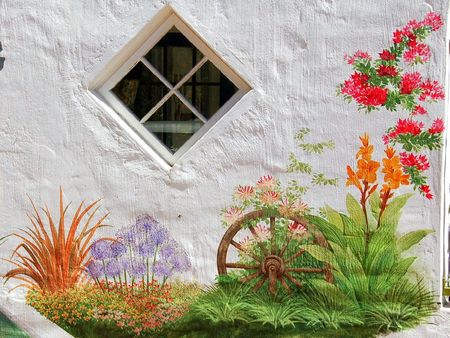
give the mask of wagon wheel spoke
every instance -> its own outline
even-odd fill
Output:
[[[296,272],[301,273],[299,272],[312,273],[321,273],[325,271],[325,269],[317,268],[286,268],[286,271],[291,272]]]
[[[293,237],[293,233],[291,232],[287,238],[285,243],[280,251],[279,255],[278,255],[280,258],[283,257],[284,254],[289,244]]]
[[[271,238],[270,242],[271,246],[271,254],[274,255],[275,253],[275,217],[270,217],[270,228]]]
[[[243,283],[246,283],[260,276],[261,274],[262,276],[262,272],[261,271],[257,271],[259,272],[256,272],[245,277],[241,278],[241,280],[239,280]]]
[[[288,293],[291,293],[292,291],[288,284],[286,282],[283,278],[283,277],[282,275],[279,279],[280,282],[282,286],[286,289]]]
[[[233,240],[232,239],[230,243],[231,243],[234,247],[242,252],[248,256],[252,258],[258,262],[261,263],[261,259],[255,255],[250,252],[249,252],[243,248],[240,244]]]
[[[253,288],[253,291],[256,292],[262,287],[266,280],[266,278],[264,275],[257,283]]]
[[[257,270],[261,267],[260,266],[252,265],[237,263],[225,263],[225,266],[228,268],[244,269],[247,270]]]
[[[259,236],[253,226],[250,226],[249,228],[251,232],[256,239],[257,245],[258,245],[265,256],[268,256],[269,254],[266,248],[263,244],[260,237]]]
[[[290,273],[285,272],[284,275],[286,278],[298,287],[301,288],[302,286],[302,284],[296,279],[289,274]]]
[[[294,260],[302,255],[306,252],[305,249],[300,249],[298,252],[286,260],[287,263],[293,263]]]

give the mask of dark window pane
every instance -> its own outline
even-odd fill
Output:
[[[203,124],[175,95],[173,95],[163,106],[156,111],[144,125],[155,136],[173,153],[174,153],[197,131],[201,128]]]
[[[140,62],[111,90],[134,114],[139,120],[143,117],[168,93],[169,89],[143,64]]]
[[[180,81],[201,59],[203,56],[201,52],[181,33],[174,27],[147,53],[145,57],[168,81],[174,85]]]
[[[209,119],[237,92],[237,87],[224,75],[209,61],[203,65],[191,79],[180,88],[180,93],[185,96],[202,115]]]

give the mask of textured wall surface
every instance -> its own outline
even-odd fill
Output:
[[[114,229],[132,222],[135,216],[145,212],[152,214],[166,224],[175,238],[181,241],[192,258],[193,273],[184,277],[206,282],[212,281],[216,273],[215,254],[224,229],[220,224],[220,210],[230,203],[234,185],[253,183],[260,175],[273,174],[285,182],[299,175],[286,173],[289,153],[295,150],[294,134],[301,127],[310,127],[316,140],[334,139],[337,148],[320,159],[309,158],[320,171],[340,178],[339,188],[314,188],[305,199],[314,207],[327,203],[342,211],[345,204],[345,165],[354,163],[354,155],[358,146],[358,136],[368,130],[378,145],[376,157],[382,156],[381,137],[386,127],[394,124],[399,115],[382,110],[365,115],[335,96],[336,85],[347,77],[351,70],[344,62],[343,55],[361,49],[374,54],[388,45],[392,31],[414,18],[421,19],[431,8],[447,18],[447,1],[376,0],[266,0],[256,1],[222,0],[159,1],[151,0],[46,0],[1,0],[0,5],[0,39],[6,61],[0,76],[1,99],[0,118],[0,236],[27,225],[26,212],[30,210],[27,193],[40,205],[46,203],[56,212],[58,186],[63,185],[66,199],[77,203],[83,199],[92,200],[102,196],[102,212],[111,212],[108,223],[114,228],[104,229],[99,235],[113,234]],[[170,170],[166,170],[93,100],[88,88],[90,82],[121,49],[169,2],[179,13],[217,52],[225,61],[248,81],[253,89],[237,104]],[[439,289],[441,257],[440,240],[441,166],[442,154],[434,152],[431,157],[432,171],[430,184],[437,196],[430,202],[417,195],[405,207],[401,230],[432,227],[436,232],[414,249],[417,255],[416,269],[424,271],[435,290]],[[431,62],[420,69],[431,77],[445,83],[445,28],[429,38],[433,54]],[[10,239],[0,250],[4,258],[17,243]],[[444,112],[444,102],[433,106],[433,114]],[[7,263],[1,263],[0,274],[8,268]]]

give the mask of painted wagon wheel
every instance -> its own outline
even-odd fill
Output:
[[[295,254],[287,257],[286,250],[292,238],[292,234],[288,235],[284,243],[281,247],[277,247],[275,243],[275,230],[276,218],[283,218],[303,225],[307,227],[309,232],[314,235],[314,243],[327,248],[328,244],[323,234],[316,230],[312,224],[308,223],[305,219],[297,217],[265,216],[263,210],[249,212],[228,228],[221,241],[218,250],[217,259],[218,275],[226,275],[229,269],[244,269],[253,273],[241,278],[241,282],[245,283],[257,281],[252,290],[257,291],[268,281],[268,289],[270,293],[275,294],[278,286],[278,282],[290,293],[291,289],[286,281],[289,281],[298,287],[302,287],[302,283],[291,274],[294,273],[323,273],[326,281],[332,282],[331,268],[326,264],[324,268],[302,267],[291,267],[290,265],[299,257],[305,253],[305,250],[300,248]],[[261,250],[261,255],[257,255],[244,249],[234,238],[238,232],[244,229],[244,225],[250,230]],[[250,221],[269,217],[270,221],[270,231],[271,235],[269,249],[258,240],[258,235],[253,225],[248,225],[249,220]],[[227,262],[227,254],[231,245],[243,254],[253,259],[255,264],[246,264]]]

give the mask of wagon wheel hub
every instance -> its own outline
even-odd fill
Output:
[[[265,257],[264,261],[262,265],[262,269],[261,269],[264,275],[268,276],[271,274],[275,274],[276,277],[279,278],[283,275],[285,269],[285,265],[282,259],[279,257],[275,255],[272,255]]]

